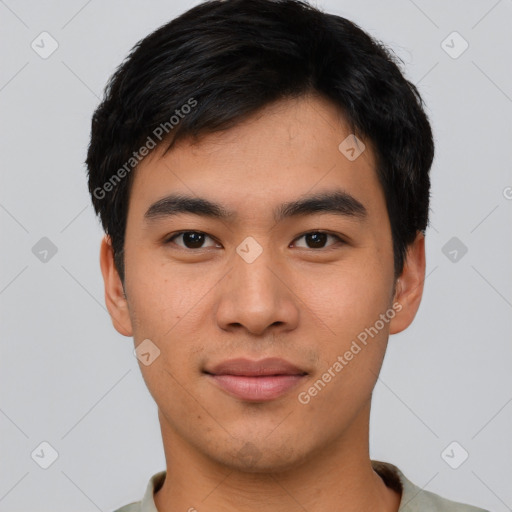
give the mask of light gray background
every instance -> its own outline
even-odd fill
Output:
[[[0,71],[1,147],[0,221],[2,237],[0,276],[1,326],[0,381],[0,511],[107,511],[141,498],[150,475],[165,467],[156,407],[143,382],[130,338],[121,337],[113,328],[104,306],[98,255],[101,230],[89,202],[84,164],[91,118],[108,77],[140,38],[198,2],[181,1],[0,1],[0,43],[2,62]],[[404,333],[392,337],[372,406],[371,457],[396,463],[418,486],[454,499],[502,512],[512,508],[512,369],[511,356],[512,300],[511,231],[512,201],[511,146],[512,135],[511,0],[445,1],[323,1],[316,5],[349,18],[393,48],[406,64],[406,76],[417,84],[427,104],[436,139],[436,156],[432,172],[432,224],[427,233],[427,278],[424,299],[414,324]],[[454,440],[470,454],[458,469],[451,469],[440,454]],[[43,30],[49,32],[60,47],[44,60],[30,46]],[[459,58],[450,57],[440,44],[455,30],[470,44]],[[30,456],[46,440],[58,453],[58,459],[45,471]],[[31,250],[42,237],[48,237],[59,250],[44,263]],[[469,249],[453,263],[441,249],[455,236]],[[461,40],[447,40],[452,52],[460,50]]]

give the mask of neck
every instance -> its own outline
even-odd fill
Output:
[[[300,509],[315,512],[328,510],[348,512],[371,510],[378,512],[397,512],[401,496],[395,491],[387,487],[372,467],[368,447],[369,404],[343,435],[297,463],[291,468],[277,472],[246,472],[221,464],[199,452],[181,439],[166,421],[161,417],[162,434],[167,464],[167,474],[163,485],[154,495],[155,503],[159,512],[194,511],[207,510],[211,512],[295,512]]]

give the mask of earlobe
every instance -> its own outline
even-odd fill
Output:
[[[114,255],[111,243],[110,237],[106,234],[101,242],[100,255],[100,265],[104,282],[105,298],[105,302],[115,328],[119,333],[125,336],[133,336],[132,326],[127,303],[122,283],[114,262]]]
[[[396,309],[397,313],[390,323],[390,334],[395,334],[404,330],[411,324],[418,310],[422,298],[425,275],[425,239],[423,233],[418,233],[415,240],[408,248],[403,270],[397,281],[395,292],[394,301],[397,305]]]

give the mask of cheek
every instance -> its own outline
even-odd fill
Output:
[[[369,401],[382,364],[386,348],[390,321],[396,312],[387,315],[387,322],[380,317],[390,311],[390,296],[392,284],[387,276],[390,272],[374,262],[373,266],[366,265],[348,268],[332,273],[329,278],[315,280],[316,286],[306,300],[307,310],[316,311],[322,322],[318,321],[318,328],[312,331],[320,361],[317,372],[302,390],[302,398],[309,403],[304,406],[304,422],[313,430],[318,428],[318,418],[322,417],[322,428],[332,433],[360,410]]]
[[[366,262],[362,256],[349,262],[332,265],[328,270],[324,269],[313,272],[303,272],[295,278],[294,290],[303,303],[301,307],[317,326],[319,335],[335,340],[337,344],[343,344],[357,336],[360,332],[372,325],[379,319],[379,315],[389,309],[393,282],[389,267],[375,260]]]
[[[134,336],[136,340],[148,338],[162,341],[180,330],[180,325],[185,323],[194,325],[194,319],[200,306],[202,299],[214,285],[215,281],[209,272],[198,273],[191,265],[178,269],[172,268],[170,263],[165,261],[150,252],[132,250],[126,261],[126,282],[128,299],[132,315],[135,319]]]
[[[212,273],[193,271],[192,265],[185,271],[176,272],[167,264],[140,257],[134,259],[127,275],[127,292],[134,333],[135,344],[139,345],[143,340],[148,339],[160,350],[159,355],[151,365],[138,364],[150,391],[158,402],[157,396],[171,394],[181,396],[180,383],[189,382],[198,372],[197,361],[205,349],[205,332],[211,332],[211,327],[207,325],[212,317],[206,309],[208,294],[217,282]]]

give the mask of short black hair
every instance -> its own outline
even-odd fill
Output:
[[[137,164],[150,149],[161,143],[169,144],[168,151],[178,139],[189,137],[198,141],[201,135],[233,127],[262,108],[281,99],[301,97],[310,94],[320,95],[338,107],[356,137],[370,141],[375,152],[378,178],[383,188],[392,231],[395,277],[399,276],[403,268],[407,247],[427,227],[430,192],[429,172],[434,155],[432,131],[418,89],[401,74],[396,55],[352,22],[340,16],[325,13],[301,0],[209,0],[198,5],[161,27],[137,43],[109,80],[103,99],[92,117],[91,137],[86,160],[89,190],[95,210],[112,242],[116,267],[124,284],[123,250],[130,190]]]

